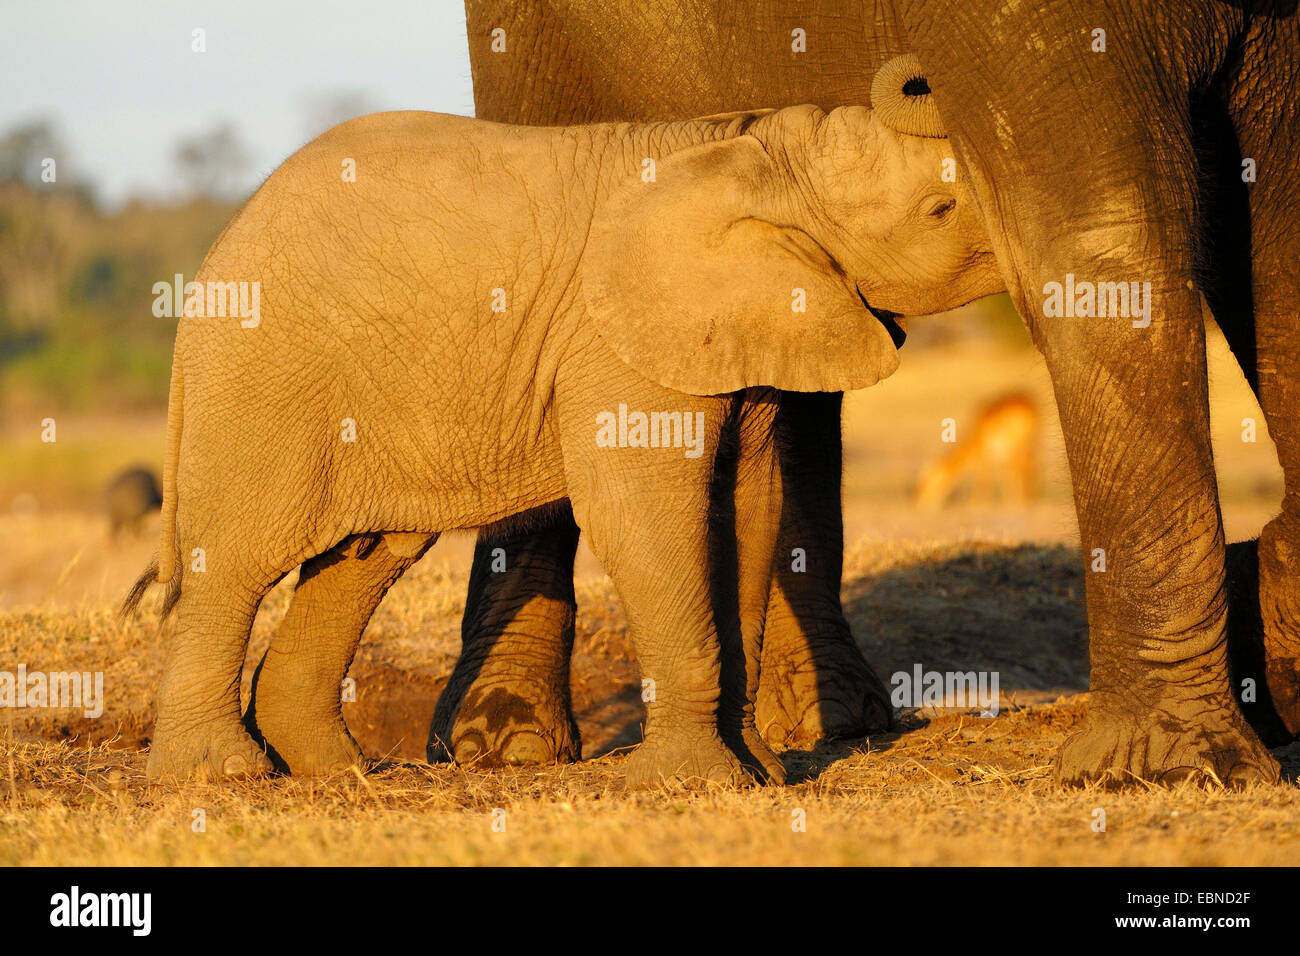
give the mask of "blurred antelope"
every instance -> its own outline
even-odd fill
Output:
[[[1037,412],[1028,394],[1017,392],[997,398],[982,408],[967,433],[950,452],[926,465],[920,473],[914,499],[917,506],[929,510],[942,509],[962,483],[969,479],[971,486],[971,500],[991,503],[999,498],[1004,502],[1023,503],[1033,495],[1035,480],[1034,448],[1037,430]]]

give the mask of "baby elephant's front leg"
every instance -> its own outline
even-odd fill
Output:
[[[676,780],[691,786],[707,782],[744,783],[750,779],[740,759],[724,742],[719,732],[722,667],[710,577],[709,496],[718,436],[728,406],[721,400],[696,398],[647,387],[649,394],[627,398],[617,415],[636,416],[627,408],[666,409],[681,413],[676,422],[690,421],[690,442],[655,441],[653,447],[623,440],[627,425],[602,436],[591,423],[601,423],[603,413],[589,405],[570,410],[562,437],[566,471],[575,518],[618,589],[627,613],[642,676],[642,696],[648,710],[643,742],[627,761],[627,786],[644,789]]]
[[[773,430],[781,396],[772,389],[749,389],[734,413],[718,452],[711,506],[711,574],[714,590],[714,616],[722,651],[722,697],[719,709],[719,728],[725,742],[740,756],[745,767],[761,779],[779,784],[785,782],[785,768],[760,735],[756,720],[763,642],[774,559],[781,523],[781,475],[775,457]]]
[[[749,780],[743,763],[721,738],[719,724],[722,678],[721,649],[710,600],[707,537],[703,532],[707,516],[703,507],[679,501],[656,507],[643,500],[645,522],[618,534],[608,529],[592,530],[593,546],[603,535],[609,542],[607,547],[596,546],[626,606],[642,677],[642,696],[648,710],[643,742],[627,761],[627,787],[648,788],[675,780],[691,785],[707,782],[742,784]],[[686,530],[696,524],[699,531]]]

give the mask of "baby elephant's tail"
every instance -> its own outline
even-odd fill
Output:
[[[169,410],[162,482],[162,506],[161,537],[159,554],[143,572],[123,602],[119,615],[125,617],[135,611],[149,586],[155,581],[168,585],[162,609],[164,619],[179,601],[182,576],[175,533],[177,502],[176,474],[178,466],[183,404],[183,380],[181,363],[178,356],[174,358],[169,397]]]
[[[156,558],[150,563],[137,580],[123,602],[118,617],[124,619],[134,613],[148,589],[158,578],[158,562]],[[168,582],[161,613],[162,618],[166,618],[174,608],[180,596],[181,575],[175,574]]]

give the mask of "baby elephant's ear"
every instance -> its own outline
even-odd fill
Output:
[[[798,391],[836,391],[869,386],[892,373],[899,363],[890,333],[865,306],[852,280],[798,223],[782,220],[797,204],[781,201],[785,180],[755,137],[742,136],[683,150],[658,161],[655,181],[630,180],[597,209],[582,267],[582,287],[597,330],[623,361],[654,381],[679,391],[706,396],[758,385]]]

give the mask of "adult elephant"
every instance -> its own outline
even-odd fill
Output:
[[[1127,776],[1166,780],[1203,772],[1232,783],[1276,778],[1279,767],[1243,719],[1228,678],[1223,534],[1209,435],[1201,291],[1257,390],[1288,481],[1282,513],[1265,528],[1259,544],[1259,599],[1266,663],[1262,688],[1276,709],[1275,743],[1300,731],[1300,335],[1294,309],[1300,297],[1300,236],[1292,220],[1300,186],[1300,26],[1293,2],[1087,0],[1055,5],[917,0],[877,3],[653,2],[616,16],[609,2],[558,2],[529,5],[523,22],[507,17],[504,5],[471,2],[469,28],[480,105],[537,123],[584,100],[601,119],[629,110],[650,117],[805,97],[829,105],[866,99],[872,69],[903,45],[923,62],[1019,311],[1048,362],[1064,430],[1088,575],[1093,694],[1087,726],[1062,749],[1058,772],[1067,782]],[[1091,318],[1076,308],[1045,309],[1045,290],[1075,282],[1147,284],[1149,317]],[[525,37],[526,69],[489,47],[496,26]],[[808,52],[794,52],[800,29]]]
[[[932,75],[932,85],[1018,309],[1047,361],[1065,434],[1084,556],[1105,552],[1087,578],[1092,698],[1086,726],[1062,748],[1058,772],[1068,782],[1131,775],[1166,781],[1204,772],[1229,783],[1276,779],[1279,767],[1243,719],[1228,677],[1224,540],[1210,441],[1201,291],[1253,381],[1287,478],[1282,513],[1265,527],[1259,543],[1259,604],[1263,619],[1266,687],[1288,740],[1300,730],[1300,380],[1296,209],[1300,201],[1300,24],[1294,4],[1165,0],[1160,4],[1083,0],[1041,12],[1030,4],[949,4],[900,0],[896,8],[912,45]],[[1087,318],[1085,309],[1056,309],[1046,295],[1055,285],[1081,282],[1147,282],[1147,316]]]

